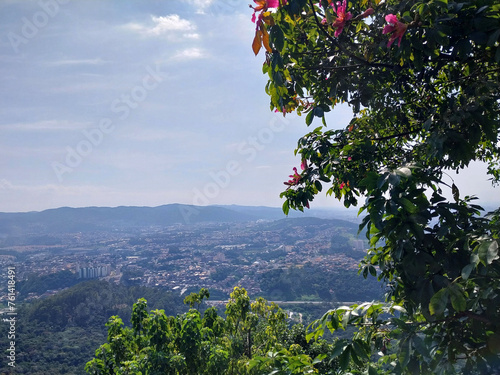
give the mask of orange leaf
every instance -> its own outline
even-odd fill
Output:
[[[264,25],[261,25],[262,39],[263,44],[267,52],[272,52],[272,50],[269,43],[269,35]]]
[[[256,30],[256,33],[252,44],[252,48],[254,52],[254,53],[256,56],[259,52],[262,46],[262,33],[260,30]]]

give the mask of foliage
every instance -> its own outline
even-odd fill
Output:
[[[19,289],[18,287],[19,294],[18,299],[25,299],[30,293],[34,293],[40,295],[49,290],[51,290],[70,287],[85,280],[81,279],[78,279],[76,275],[70,271],[64,270],[56,273],[40,276],[34,274],[28,275],[26,279],[19,282]]]
[[[194,293],[196,292],[191,293],[186,297],[185,298],[183,303],[188,304],[191,309],[193,308],[196,303],[198,309],[204,298],[208,299],[210,296],[209,290],[205,288],[201,288],[199,292],[200,293]]]
[[[15,374],[44,375],[48,374],[61,375],[83,375],[85,363],[92,358],[96,347],[106,340],[106,330],[104,325],[111,315],[119,315],[130,321],[132,304],[141,296],[146,296],[151,307],[165,309],[170,315],[183,311],[181,298],[163,290],[143,287],[126,287],[102,281],[94,280],[82,282],[55,295],[29,303],[16,304],[18,320],[16,326],[16,365]],[[9,349],[11,341],[4,328],[4,334],[0,335],[0,347]],[[12,373],[12,368],[8,366],[8,361],[3,361],[0,369],[0,373]]]
[[[285,312],[277,305],[260,298],[252,302],[244,288],[235,287],[226,305],[225,318],[219,315],[213,306],[201,313],[198,309],[191,309],[187,312],[176,316],[167,316],[163,310],[148,311],[146,299],[139,299],[133,308],[131,319],[132,327],[125,327],[122,320],[117,316],[112,316],[106,325],[108,330],[107,342],[98,348],[93,359],[86,364],[87,373],[96,375],[113,374],[173,374],[206,375],[229,374],[237,375],[252,374],[308,374],[321,372],[325,374],[334,373],[338,369],[337,361],[325,360],[326,356],[320,353],[333,353],[333,344],[323,340],[312,342],[306,341],[306,330],[300,323],[290,327]],[[209,293],[201,290],[198,297]],[[185,299],[187,304],[191,304],[191,299]]]
[[[500,348],[500,263],[498,254],[500,227],[500,209],[484,216],[472,197],[464,197],[447,171],[460,171],[474,162],[483,162],[494,185],[500,181],[500,151],[499,120],[500,4],[493,0],[465,1],[438,0],[420,1],[369,0],[337,1],[290,0],[266,2],[256,19],[257,33],[252,47],[257,55],[260,34],[266,57],[262,72],[270,77],[266,87],[274,111],[304,115],[308,127],[317,117],[323,123],[299,140],[296,152],[302,158],[301,172],[296,167],[283,193],[285,214],[291,209],[303,210],[324,189],[349,207],[366,197],[360,211],[365,215],[359,230],[365,230],[371,247],[359,270],[366,277],[371,274],[388,283],[389,289],[384,303],[347,307],[328,312],[316,325],[315,335],[327,328],[334,330],[352,323],[360,328],[351,340],[337,343],[334,356],[343,370],[355,373],[491,373],[498,368]],[[343,102],[352,108],[353,116],[346,128],[326,129],[327,113]]]

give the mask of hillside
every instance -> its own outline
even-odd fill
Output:
[[[164,309],[167,314],[175,315],[184,311],[185,307],[180,297],[159,289],[140,287],[126,287],[100,281],[91,281],[76,285],[52,296],[21,307],[17,312],[19,318],[16,327],[16,374],[43,375],[83,375],[85,363],[91,359],[97,347],[106,340],[106,323],[111,316],[119,315],[125,323],[130,322],[131,306],[141,297],[147,298],[150,309]],[[0,339],[0,347],[9,348],[7,334],[1,334]],[[2,361],[0,373],[11,373],[6,361]],[[7,329],[4,324],[3,333]]]

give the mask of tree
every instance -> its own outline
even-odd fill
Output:
[[[188,304],[191,309],[196,305],[198,310],[200,306],[203,301],[204,298],[209,299],[210,295],[207,288],[201,288],[199,293],[192,292],[187,296],[185,298],[183,303]]]
[[[364,214],[360,230],[365,230],[371,247],[359,267],[363,276],[374,275],[389,286],[384,304],[365,304],[331,311],[315,324],[315,337],[327,328],[334,330],[354,323],[360,328],[351,341],[338,342],[334,353],[344,371],[376,373],[481,373],[498,371],[500,359],[500,265],[498,253],[500,230],[500,208],[484,216],[481,206],[473,204],[474,197],[462,196],[449,171],[459,172],[474,162],[485,163],[493,185],[500,181],[500,80],[500,4],[493,0],[462,1],[436,0],[421,1],[367,0],[338,1],[324,0],[254,0],[255,37],[252,47],[256,56],[263,46],[266,55],[262,71],[270,77],[265,89],[271,100],[270,109],[286,114],[293,112],[304,116],[308,126],[320,118],[322,123],[299,140],[296,152],[302,160],[300,173],[295,167],[283,193],[285,214],[291,209],[303,210],[323,188],[350,208],[365,198],[359,212]],[[354,113],[351,121],[335,130],[327,128],[328,113],[341,103],[347,103]]]
[[[107,323],[108,333],[108,341],[96,350],[95,357],[87,363],[85,369],[89,374],[102,375],[154,374],[189,375],[236,375],[269,373],[290,374],[304,374],[317,373],[316,367],[321,359],[316,359],[319,345],[311,346],[305,342],[305,331],[303,326],[294,326],[289,330],[285,313],[274,303],[269,304],[261,297],[252,304],[245,288],[235,287],[226,306],[225,319],[218,315],[214,307],[207,308],[202,315],[198,310],[192,308],[187,312],[174,317],[165,315],[164,310],[156,310],[148,312],[146,299],[141,298],[134,304],[131,319],[131,328],[125,327],[122,320],[117,316],[112,316]],[[320,347],[327,352],[332,349],[332,345],[322,341]],[[208,297],[208,290],[203,289],[196,295]]]

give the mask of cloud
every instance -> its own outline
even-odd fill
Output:
[[[181,18],[177,13],[165,16],[151,16],[152,24],[129,23],[124,27],[132,31],[137,32],[145,36],[153,37],[158,36],[165,36],[169,38],[178,38],[179,36],[186,39],[198,39],[200,35],[195,32],[197,28],[195,24],[188,20]]]
[[[181,19],[179,15],[173,14],[166,16],[162,17],[158,17],[152,16],[152,20],[156,25],[150,32],[157,35],[170,31],[176,30],[183,31],[189,31],[197,29],[189,20]]]
[[[202,59],[207,57],[207,55],[203,50],[199,48],[194,47],[192,48],[185,49],[176,53],[172,58],[172,59],[177,60],[187,60]]]

